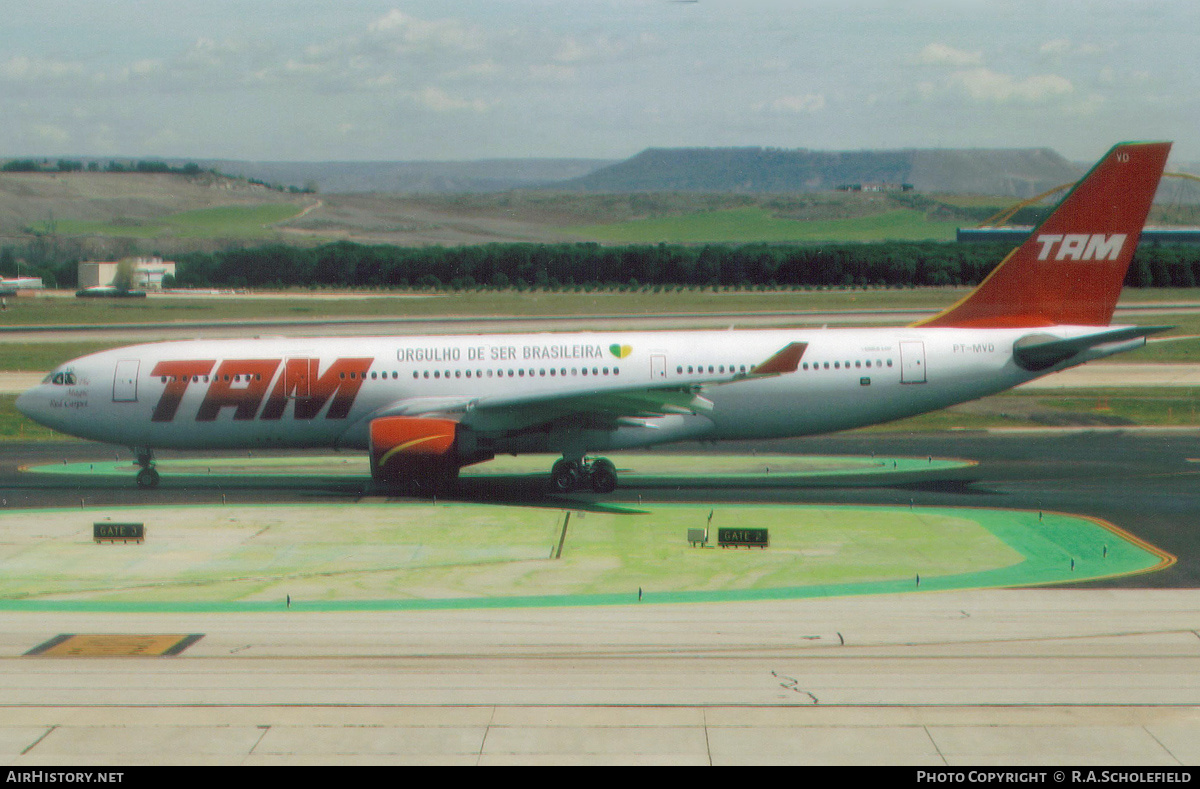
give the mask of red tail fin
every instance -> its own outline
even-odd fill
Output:
[[[1007,256],[975,290],[957,304],[916,325],[954,327],[1031,327],[1061,324],[1086,325],[1108,325],[1170,151],[1171,143],[1125,143],[1116,145],[1074,188],[1023,244]]]

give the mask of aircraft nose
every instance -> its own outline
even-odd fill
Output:
[[[23,415],[35,421],[39,421],[42,414],[45,402],[45,398],[40,391],[41,387],[34,387],[23,392],[16,398],[15,405],[16,409]]]

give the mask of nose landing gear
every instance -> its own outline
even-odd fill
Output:
[[[140,468],[136,476],[136,483],[139,488],[153,488],[157,487],[160,481],[160,476],[154,466],[153,453],[151,449],[136,450],[136,463]]]
[[[617,486],[617,474],[614,463],[605,458],[572,460],[565,457],[555,463],[551,471],[550,487],[554,493],[568,493],[585,486],[590,486],[594,492],[604,494],[613,492]]]

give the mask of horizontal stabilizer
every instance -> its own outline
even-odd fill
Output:
[[[1126,342],[1168,330],[1173,327],[1161,326],[1134,326],[1115,328],[1077,337],[1061,338],[1046,334],[1031,334],[1021,338],[1015,342],[1013,352],[1016,363],[1024,369],[1032,371],[1045,370],[1082,352],[1095,347],[1112,343]]]

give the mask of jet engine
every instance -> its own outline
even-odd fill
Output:
[[[418,478],[454,478],[460,465],[457,449],[459,426],[455,421],[445,419],[395,416],[372,420],[369,429],[369,447],[372,478],[384,481],[397,481]]]

